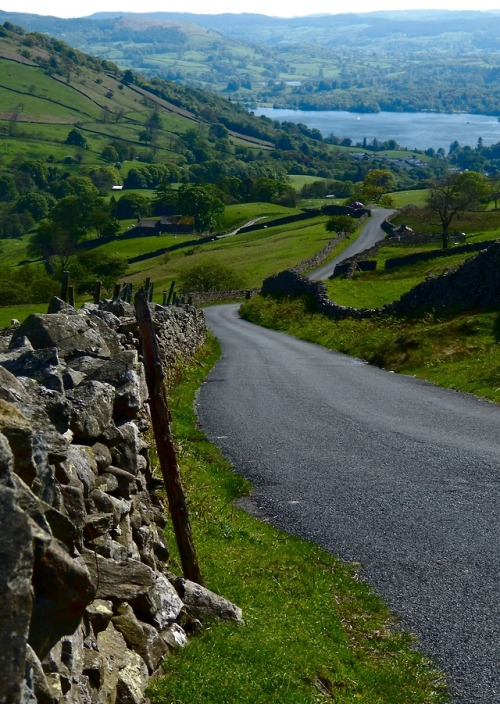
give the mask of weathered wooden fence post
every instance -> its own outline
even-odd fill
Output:
[[[163,290],[162,295],[162,305],[165,307],[167,304],[167,294],[166,290]]]
[[[100,303],[101,295],[102,282],[98,280],[95,283],[94,287],[93,300],[94,304],[98,305]]]
[[[175,281],[172,281],[169,291],[167,301],[167,305],[170,305],[173,296],[175,285]]]
[[[75,307],[75,297],[74,286],[72,285],[68,285],[68,303],[73,307]]]
[[[63,271],[62,277],[61,298],[65,303],[68,301],[68,289],[70,276],[70,272],[68,271]]]
[[[115,300],[119,300],[120,299],[120,295],[121,287],[119,283],[115,283],[114,286],[113,290],[113,294],[112,298]]]
[[[147,291],[139,290],[135,296],[134,302],[137,319],[141,335],[144,366],[149,393],[149,403],[158,456],[168,500],[169,508],[183,570],[184,577],[199,584],[203,584],[193,540],[188,510],[181,480],[178,462],[171,432],[171,419],[165,385],[165,375],[161,361],[152,319],[147,299]]]

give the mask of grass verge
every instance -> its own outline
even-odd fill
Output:
[[[301,299],[277,299],[257,296],[243,304],[240,313],[246,319],[263,326],[288,332],[297,337],[364,360],[379,367],[425,379],[441,386],[476,395],[500,403],[500,315],[498,311],[470,311],[436,315],[429,313],[417,318],[399,318],[390,316],[358,321],[351,319],[335,321],[323,315],[311,312],[306,301]]]
[[[323,702],[382,704],[446,702],[443,678],[414,648],[411,636],[400,630],[385,606],[367,585],[357,579],[355,566],[342,563],[310,543],[281,533],[238,508],[234,501],[251,491],[248,483],[232,471],[229,464],[197,428],[193,402],[196,391],[218,356],[216,341],[210,340],[200,358],[183,371],[181,380],[170,396],[175,433],[199,559],[207,586],[235,602],[244,610],[245,625],[214,623],[192,639],[187,647],[167,658],[164,675],[151,685],[149,695],[154,704],[243,703],[317,704]],[[180,571],[178,560],[174,556],[172,569]],[[173,536],[168,535],[169,544],[174,545]]]

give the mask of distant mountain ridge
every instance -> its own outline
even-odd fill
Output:
[[[471,112],[498,115],[500,110],[500,11],[417,10],[329,14],[284,18],[248,13],[198,14],[178,12],[133,13],[103,12],[76,19],[63,19],[31,14],[0,11],[0,22],[6,21],[60,38],[83,51],[114,62],[120,66],[224,95],[250,108],[261,105],[301,109],[349,110],[354,112],[409,111]]]

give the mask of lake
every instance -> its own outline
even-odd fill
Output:
[[[264,115],[276,120],[302,123],[311,128],[318,128],[325,138],[332,134],[338,137],[347,137],[352,139],[354,144],[366,138],[369,144],[375,138],[382,142],[393,138],[401,147],[411,149],[444,148],[447,152],[451,143],[456,140],[463,146],[476,147],[479,137],[485,146],[500,142],[500,123],[497,117],[462,113],[451,114],[423,112],[413,113],[380,112],[378,113],[360,114],[343,111],[307,111],[267,108],[258,108],[252,111],[257,115]]]

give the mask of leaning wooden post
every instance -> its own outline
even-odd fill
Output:
[[[62,276],[61,299],[66,303],[68,300],[68,289],[70,276],[70,272],[68,271],[63,271]]]
[[[180,558],[184,577],[199,584],[203,583],[194,545],[187,506],[181,480],[179,467],[171,431],[171,419],[165,385],[165,375],[162,365],[151,315],[147,299],[147,291],[139,290],[135,296],[134,302],[136,315],[142,339],[142,351],[149,396],[149,402],[158,455]]]
[[[170,305],[173,296],[175,285],[175,281],[172,281],[169,291],[167,301],[167,306]]]

